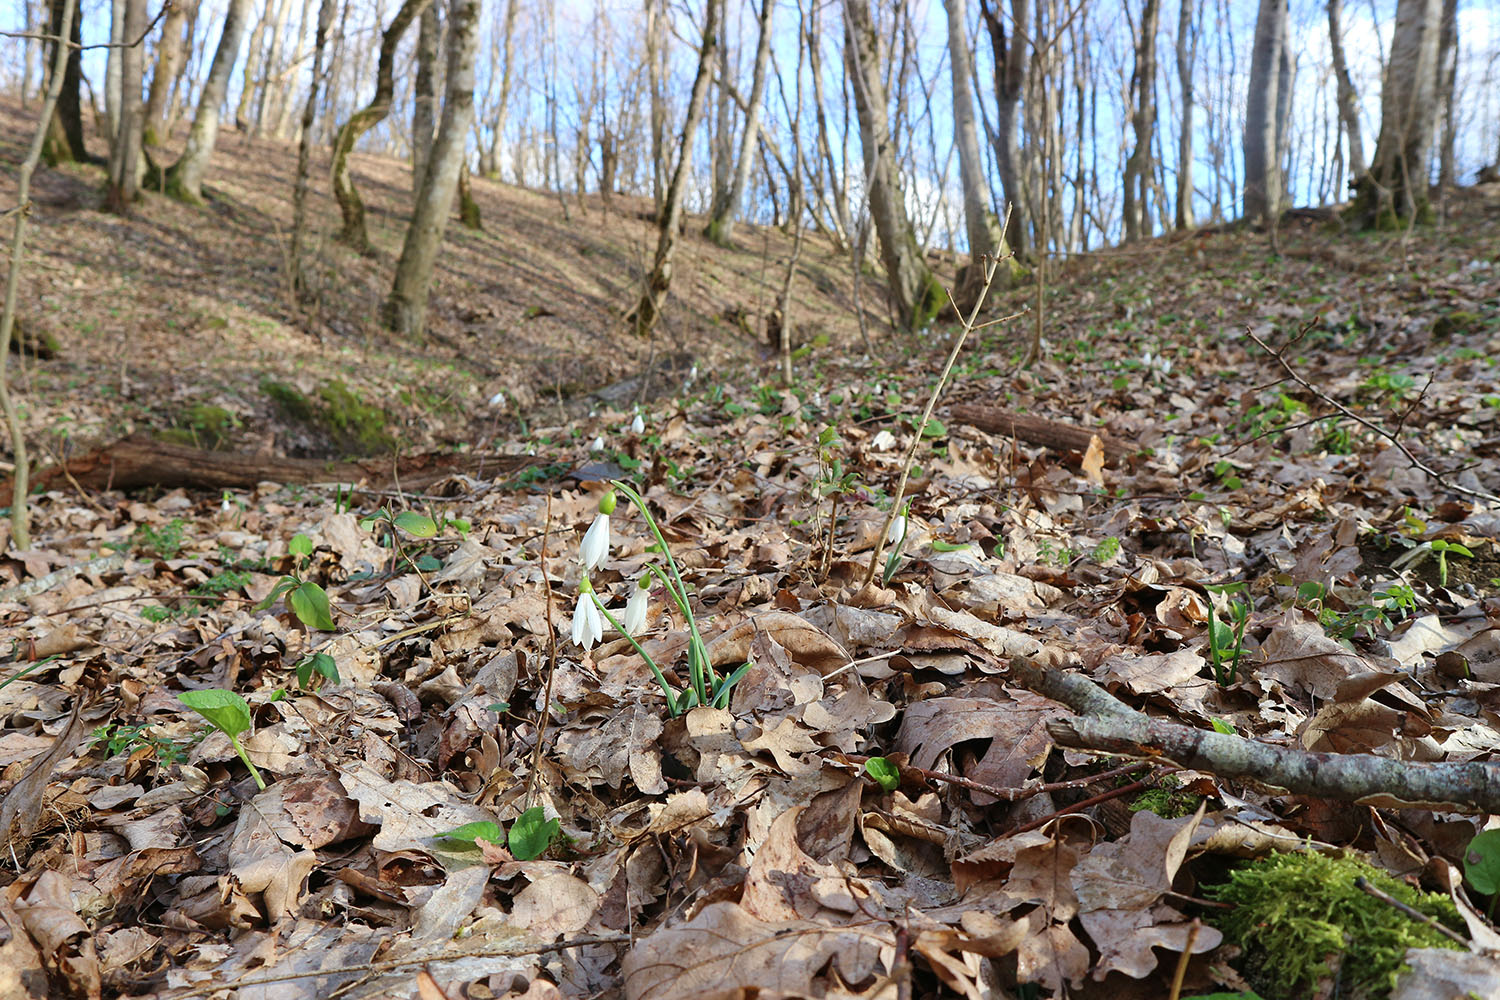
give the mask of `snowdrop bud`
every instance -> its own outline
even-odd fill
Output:
[[[589,448],[590,452],[600,452],[604,450],[605,444],[604,440],[602,436],[597,436],[590,444]]]
[[[638,583],[626,605],[622,622],[627,633],[632,636],[639,635],[644,629],[649,608],[649,589]]]
[[[497,391],[489,398],[488,403],[490,407],[500,407],[504,405],[506,400],[505,394],[501,391]]]
[[[608,556],[609,544],[609,515],[601,512],[597,514],[586,533],[580,547],[580,560],[587,571],[600,567]]]
[[[597,508],[600,513],[607,515],[612,514],[616,508],[617,504],[617,496],[615,490],[611,489],[603,494],[599,500]]]
[[[637,412],[632,421],[630,427],[631,433],[640,434],[644,431],[644,422],[641,414]]]

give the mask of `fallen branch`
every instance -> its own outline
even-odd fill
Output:
[[[963,404],[950,407],[949,414],[952,420],[998,435],[1061,452],[1073,451],[1086,453],[1093,438],[1098,438],[1105,455],[1112,460],[1120,457],[1125,450],[1122,445],[1102,432],[1033,415],[1019,414],[999,408],[975,404]]]
[[[1125,705],[1079,674],[1045,669],[1018,657],[1010,662],[1012,679],[1081,713],[1079,717],[1048,722],[1049,735],[1062,747],[1165,762],[1227,778],[1244,779],[1289,792],[1377,807],[1438,809],[1474,813],[1500,813],[1500,762],[1432,763],[1396,760],[1367,754],[1338,754],[1309,752],[1151,718]]]

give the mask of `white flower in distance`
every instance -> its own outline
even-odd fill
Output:
[[[592,591],[581,589],[579,595],[572,622],[571,637],[573,643],[583,649],[588,650],[602,639],[603,633],[602,617],[594,599]]]
[[[645,424],[641,415],[638,411],[632,421],[630,427],[631,432],[637,434],[643,433]]]
[[[649,606],[650,595],[648,588],[638,583],[626,605],[622,621],[626,632],[632,636],[639,635],[645,628]]]
[[[586,570],[592,570],[601,566],[608,555],[610,539],[609,534],[609,515],[601,512],[597,514],[587,531],[580,546],[580,560]]]
[[[597,436],[591,443],[589,447],[590,452],[600,452],[604,450],[605,442],[602,436]]]

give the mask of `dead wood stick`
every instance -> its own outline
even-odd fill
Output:
[[[1376,807],[1441,809],[1471,813],[1500,813],[1500,764],[1483,762],[1433,763],[1395,760],[1368,754],[1315,753],[1204,730],[1147,716],[1126,706],[1081,675],[1043,669],[1028,661],[1018,657],[1011,661],[1012,678],[1036,692],[1068,705],[1081,715],[1048,723],[1049,734],[1059,746],[1166,762],[1228,778],[1242,778],[1291,792]]]
[[[999,408],[974,404],[953,405],[949,411],[951,419],[991,433],[1060,451],[1086,452],[1092,438],[1098,437],[1106,455],[1113,460],[1119,457],[1125,450],[1120,444],[1101,431],[1077,426],[1033,415],[1019,414]]]

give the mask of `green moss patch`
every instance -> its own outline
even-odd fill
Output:
[[[1458,948],[1453,941],[1356,887],[1359,877],[1411,907],[1456,929],[1462,928],[1454,905],[1445,895],[1420,891],[1355,858],[1330,858],[1313,852],[1277,853],[1231,872],[1229,883],[1205,888],[1210,897],[1235,905],[1235,909],[1216,923],[1229,940],[1245,948],[1247,973],[1256,986],[1275,996],[1295,997],[1308,995],[1337,975],[1342,986],[1341,995],[1356,997],[1386,996],[1393,989],[1408,948]]]
[[[220,450],[226,447],[233,432],[241,426],[239,418],[232,412],[220,406],[195,402],[175,415],[172,426],[158,433],[160,439],[179,445],[207,450]]]
[[[368,455],[389,452],[395,448],[395,439],[387,429],[392,417],[383,409],[364,401],[360,395],[338,379],[323,382],[312,397],[286,383],[267,378],[261,381],[261,391],[273,401],[285,416],[323,434],[335,450],[348,454]]]

